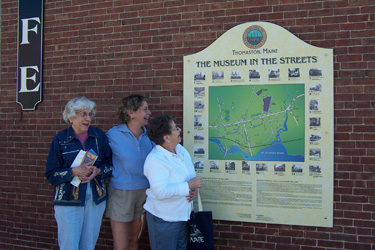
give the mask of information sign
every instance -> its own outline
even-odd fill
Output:
[[[275,24],[264,22],[252,22],[239,25],[226,32],[207,48],[200,52],[184,57],[184,126],[183,143],[192,156],[197,175],[203,176],[202,199],[205,209],[213,211],[214,219],[225,220],[329,227],[333,227],[333,137],[334,133],[333,124],[333,50],[313,46],[301,40],[285,29]]]

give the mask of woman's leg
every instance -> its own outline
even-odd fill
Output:
[[[184,233],[188,234],[187,227],[187,222],[168,222],[161,219],[157,217],[146,211],[147,220],[149,235],[150,244],[152,250],[173,250],[186,248],[187,240],[187,235],[181,235]]]
[[[144,211],[143,206],[146,199],[145,189],[135,190],[121,190],[108,186],[109,196],[107,203],[107,217],[110,217],[112,231],[114,242],[114,250],[137,250],[138,246],[138,238],[142,225],[141,217]]]
[[[103,215],[106,205],[105,201],[97,205],[93,201],[91,193],[91,188],[89,188],[86,194],[86,199],[84,215],[84,219],[81,236],[80,245],[80,250],[91,250],[95,249],[95,247],[100,231],[102,220]]]
[[[130,222],[120,222],[112,220],[111,221],[111,225],[114,243],[114,250],[137,250],[138,248],[138,236],[141,229],[141,218],[138,218]]]
[[[188,222],[180,222],[181,225],[177,242],[177,246],[176,249],[179,250],[186,250],[187,246],[190,236],[189,230],[189,226]]]
[[[58,229],[58,243],[61,250],[79,250],[79,245],[84,217],[84,207],[72,206],[54,206],[55,214],[55,218],[57,223]]]

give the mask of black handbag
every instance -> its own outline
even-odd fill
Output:
[[[203,211],[200,195],[198,190],[198,207],[199,211],[197,212],[192,211],[189,222],[190,230],[190,235],[188,245],[188,250],[213,250],[214,248],[213,230],[212,211]]]

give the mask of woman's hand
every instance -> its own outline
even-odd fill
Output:
[[[198,195],[198,189],[190,189],[189,194],[190,195],[186,196],[189,203]]]
[[[94,166],[89,166],[87,167],[92,169],[92,173],[88,176],[84,176],[80,177],[81,182],[83,183],[87,183],[91,181],[93,179],[98,175],[101,174],[101,170],[98,168]]]
[[[189,182],[188,180],[188,185],[190,190],[198,188],[200,188],[202,184],[202,178],[200,177],[196,177],[192,178]]]
[[[81,177],[84,176],[90,176],[92,173],[93,169],[91,168],[92,164],[93,163],[86,163],[74,168],[72,168],[71,172],[72,177],[75,176]]]
[[[74,168],[72,168],[72,176],[78,176],[81,182],[83,183],[87,183],[89,182],[98,175],[101,174],[101,170],[98,168],[92,165],[92,163],[86,163]]]

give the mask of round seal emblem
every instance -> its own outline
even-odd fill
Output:
[[[253,25],[253,26],[248,27],[243,34],[243,41],[245,45],[251,49],[257,49],[263,46],[267,39],[267,35],[265,30],[261,27],[257,25]]]

